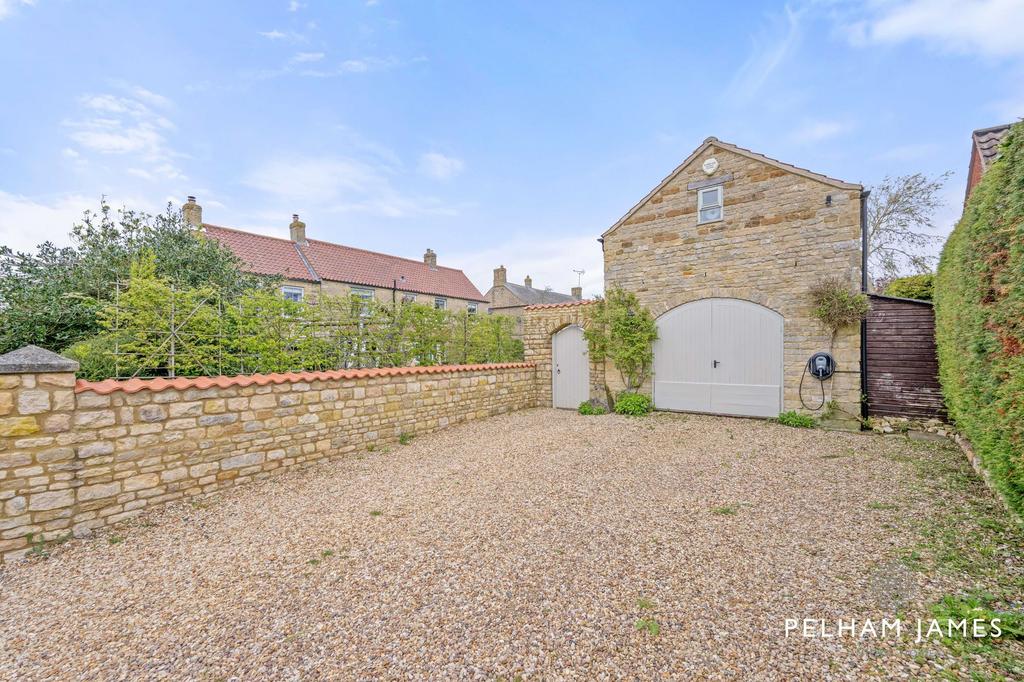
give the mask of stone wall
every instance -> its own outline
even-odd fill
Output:
[[[215,491],[293,467],[341,456],[373,445],[397,441],[401,434],[419,435],[461,422],[537,405],[535,367],[527,363],[496,365],[397,368],[170,380],[165,379],[93,382],[75,381],[73,363],[49,354],[66,365],[43,366],[0,362],[0,562],[20,556],[30,547],[29,538],[52,540],[69,534],[88,535],[94,529],[134,517],[151,505]]]
[[[805,363],[814,352],[830,349],[830,333],[813,317],[808,288],[824,277],[839,277],[853,291],[860,290],[860,186],[840,182],[750,155],[713,140],[604,236],[606,288],[617,286],[632,292],[657,316],[685,303],[708,297],[742,298],[775,310],[784,317],[784,366],[783,409],[803,410],[798,390]],[[860,337],[858,327],[841,330],[831,350],[838,363],[838,373],[826,383],[826,400],[835,399],[845,414],[860,416]],[[715,181],[702,171],[702,164],[713,156],[719,164],[713,175],[725,182],[723,219],[698,225],[696,186]],[[821,401],[817,382],[804,382],[810,405]],[[609,372],[609,381],[617,386],[617,373]]]
[[[586,322],[583,307],[593,301],[579,301],[555,304],[543,304],[524,307],[523,321],[524,359],[536,367],[537,385],[536,389],[537,405],[547,407],[552,407],[552,336],[564,327],[574,324],[586,328]],[[590,362],[590,398],[605,401],[604,379],[606,370],[604,363]]]
[[[485,301],[471,301],[464,299],[398,290],[394,293],[392,289],[367,286],[361,286],[360,289],[372,290],[376,301],[383,304],[391,304],[393,299],[400,303],[406,295],[412,298],[409,302],[434,307],[436,298],[444,298],[446,302],[446,309],[453,312],[460,312],[468,309],[470,305],[475,305],[478,312],[483,312],[487,305]],[[338,297],[350,296],[354,286],[345,283],[329,281],[318,283],[303,280],[285,279],[281,285],[303,289],[303,299],[308,302],[316,302],[321,296]]]

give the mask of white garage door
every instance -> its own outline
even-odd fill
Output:
[[[553,407],[577,409],[580,403],[589,399],[589,358],[587,345],[582,328],[574,324],[557,332],[552,339],[552,352],[553,356],[552,379]]]
[[[654,403],[658,409],[703,412],[743,416],[776,417],[781,410],[783,319],[778,313],[757,304],[737,299],[708,298],[677,307],[657,319],[659,337],[654,346]]]

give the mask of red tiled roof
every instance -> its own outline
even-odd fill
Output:
[[[75,393],[90,391],[102,395],[115,392],[136,393],[143,390],[158,392],[168,389],[184,390],[192,388],[201,389],[216,387],[247,386],[330,380],[343,380],[393,376],[449,373],[508,369],[533,368],[536,364],[527,362],[506,363],[378,368],[307,372],[297,372],[227,376],[168,379],[164,378],[92,381],[76,380]]]
[[[405,281],[399,284],[399,290],[483,302],[487,301],[461,270],[439,266],[433,269],[424,262],[317,240],[310,240],[301,245],[286,239],[277,238],[204,223],[205,232],[210,237],[218,240],[243,260],[251,272],[314,282],[326,280],[391,289],[395,280],[404,277]]]
[[[203,224],[206,236],[215,239],[232,251],[244,262],[249,272],[266,275],[278,275],[286,278],[314,282],[319,280],[306,264],[292,241],[208,224]]]
[[[597,302],[594,300],[575,300],[568,302],[553,303],[547,304],[540,304],[525,306],[523,310],[532,310],[554,308],[570,307],[574,306],[591,304]]]
[[[311,239],[300,247],[314,270],[322,279],[391,289],[395,280],[404,276],[405,282],[399,284],[399,290],[485,302],[486,300],[461,270],[439,266],[432,268],[424,262]]]

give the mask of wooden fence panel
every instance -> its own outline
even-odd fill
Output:
[[[866,358],[866,378],[869,415],[946,419],[946,412],[938,377],[938,366],[935,342],[933,306],[927,302],[871,295],[871,308],[867,319]]]

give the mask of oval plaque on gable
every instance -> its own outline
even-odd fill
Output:
[[[704,161],[702,165],[702,169],[705,173],[710,176],[718,169],[719,165],[718,161],[713,156]]]

